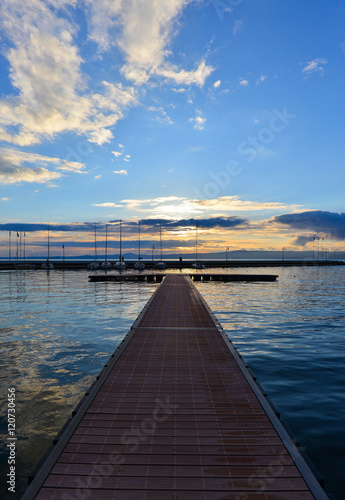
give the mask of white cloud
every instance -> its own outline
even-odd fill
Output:
[[[95,179],[99,179],[103,176],[99,175],[94,176]]]
[[[308,75],[316,72],[320,72],[323,73],[324,69],[323,65],[327,64],[327,60],[324,58],[317,58],[313,60],[308,62],[306,66],[302,69],[302,72]]]
[[[15,93],[8,99],[0,99],[0,140],[23,146],[38,143],[47,138],[51,139],[57,134],[70,131],[87,136],[90,141],[99,144],[110,141],[113,136],[109,129],[123,116],[122,112],[124,108],[137,103],[134,88],[103,82],[103,93],[92,93],[87,89],[86,80],[81,69],[83,61],[78,49],[73,43],[76,29],[65,17],[59,17],[54,7],[50,9],[50,4],[41,0],[3,0],[0,5],[0,26],[10,48],[4,51],[10,66],[9,76]],[[61,1],[59,6],[69,3]]]
[[[123,149],[125,146],[119,143],[118,146],[119,147]]]
[[[85,165],[81,163],[68,161],[58,158],[45,156],[34,153],[30,153],[8,148],[0,148],[0,183],[7,184],[22,182],[27,182],[48,183],[61,177],[64,175],[49,168],[53,168],[60,171],[76,173],[85,173]]]
[[[258,85],[262,83],[266,80],[267,76],[265,75],[261,75],[258,79],[256,83],[256,85]]]
[[[116,151],[112,151],[112,155],[113,153],[117,158],[123,155],[123,153],[121,152]]]
[[[216,88],[218,88],[221,84],[221,80],[216,80],[218,81],[214,82],[213,86]]]
[[[243,78],[240,78],[239,83],[241,86],[248,86],[249,82],[249,81]]]
[[[203,215],[211,214],[219,216],[226,216],[233,212],[254,212],[261,213],[273,211],[273,212],[294,211],[301,209],[299,205],[289,205],[278,202],[259,202],[246,200],[242,200],[236,196],[225,196],[212,199],[203,200],[184,197],[170,196],[145,199],[126,199],[120,200],[121,206],[129,210],[146,213],[148,217],[162,217],[175,219],[182,216],[185,217],[196,215]]]
[[[158,68],[157,67],[156,74],[165,78],[174,80],[177,84],[184,85],[190,85],[195,84],[201,87],[203,86],[205,81],[209,75],[213,72],[213,68],[211,66],[207,66],[204,59],[194,71],[178,70],[176,66],[167,63],[164,67]]]
[[[105,51],[115,46],[119,47],[124,55],[125,63],[121,69],[122,74],[137,85],[145,84],[152,76],[159,76],[171,80],[180,85],[187,85],[194,84],[202,86],[206,78],[214,70],[202,60],[197,68],[193,70],[180,69],[168,61],[170,45],[177,26],[178,19],[186,6],[194,2],[196,0],[129,0],[116,2],[108,0],[101,0],[97,3],[87,0],[89,11],[88,19],[91,39],[97,43],[100,51]]]
[[[127,175],[128,171],[127,173],[127,170],[121,170],[117,171],[113,171],[114,174],[123,175]]]
[[[92,206],[108,208],[123,208],[123,205],[115,204],[117,203],[107,202],[103,202],[105,203],[96,204],[92,204]]]
[[[204,128],[204,123],[206,122],[206,118],[203,117],[200,111],[196,111],[196,115],[194,118],[190,118],[189,121],[194,123],[194,129],[199,130],[203,130]]]
[[[269,210],[294,210],[298,208],[298,205],[289,205],[277,202],[264,202],[246,201],[242,200],[237,196],[225,196],[213,199],[201,200],[193,200],[193,202],[196,206],[201,207],[207,210],[234,211],[256,211]]]
[[[0,201],[9,201],[9,198],[4,197],[0,199],[2,200]]]
[[[147,108],[148,110],[153,112],[156,113],[157,120],[161,123],[173,124],[174,123],[168,115],[162,106],[154,107],[156,106],[151,106]]]
[[[239,32],[242,27],[243,23],[243,20],[236,20],[233,27],[233,35],[235,35]]]
[[[95,42],[99,47],[101,51],[109,50],[113,43],[113,37],[116,25],[119,21],[122,7],[122,1],[106,0],[98,0],[95,2],[92,0],[86,0],[86,4],[88,7],[89,13],[88,17],[89,29],[89,39]]]
[[[61,160],[61,164],[57,165],[57,169],[60,170],[76,173],[85,174],[86,172],[84,171],[85,165],[78,162],[70,162],[63,160]]]

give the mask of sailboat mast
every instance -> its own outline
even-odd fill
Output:
[[[139,245],[138,245],[139,247],[139,254],[138,259],[140,262],[140,221],[138,221],[139,229],[139,243],[138,241]]]
[[[94,232],[95,248],[95,261],[97,261],[97,247],[96,232],[96,224],[95,224],[94,228]]]
[[[198,223],[196,223],[196,245],[195,249],[196,248],[195,252],[196,258],[196,262],[198,259]]]
[[[121,263],[122,259],[122,220],[120,220],[120,251],[119,260]]]
[[[50,228],[48,223],[48,259],[47,259],[49,263],[50,255],[50,247],[49,234],[49,230]]]
[[[106,234],[105,249],[105,262],[107,262],[107,224],[105,226],[106,230]]]
[[[162,262],[162,228],[160,223],[160,259]]]
[[[9,231],[9,261],[11,261],[11,231]]]

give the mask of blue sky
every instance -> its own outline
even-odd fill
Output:
[[[50,222],[52,243],[69,245],[71,254],[92,245],[92,224],[97,223],[99,232],[104,231],[104,223],[110,223],[116,240],[118,220],[122,219],[127,237],[135,247],[136,220],[148,220],[143,229],[147,248],[157,240],[157,220],[162,221],[166,248],[193,250],[194,222],[199,219],[201,251],[252,249],[311,249],[314,237],[324,237],[330,249],[343,250],[345,216],[343,204],[345,132],[344,116],[345,60],[345,5],[342,1],[278,0],[112,0],[50,0],[4,0],[0,7],[1,50],[0,57],[1,86],[0,101],[0,255],[7,256],[8,231],[25,228],[28,245],[33,255],[46,240],[44,225]]]

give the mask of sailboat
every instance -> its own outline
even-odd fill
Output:
[[[167,266],[165,265],[167,264],[162,261],[162,228],[160,223],[160,261],[155,265],[156,269],[161,270],[165,270]]]
[[[95,255],[94,262],[88,264],[88,269],[91,270],[97,270],[99,269],[99,265],[97,261],[97,249],[96,232],[96,225],[95,223],[94,230],[94,237]]]
[[[122,220],[120,220],[120,243],[119,260],[114,264],[114,268],[119,271],[125,271],[126,269],[126,265],[124,261],[123,262],[122,251]]]
[[[145,268],[145,264],[141,261],[140,248],[140,221],[138,221],[138,225],[139,239],[139,246],[138,263],[137,261],[134,265],[134,269],[140,271],[144,270]]]
[[[198,262],[198,223],[196,223],[196,238],[195,255],[195,259],[196,261],[192,266],[193,269],[205,269],[205,265],[200,262]]]
[[[101,265],[102,269],[105,270],[110,270],[112,267],[111,263],[107,261],[107,224],[105,225],[106,231],[105,249],[105,260]]]
[[[47,248],[48,252],[47,256],[47,260],[46,262],[42,264],[41,269],[50,270],[50,269],[54,269],[54,265],[50,262],[50,243],[49,232],[50,228],[48,223],[48,239]]]
[[[31,263],[26,262],[26,250],[25,243],[26,233],[24,230],[24,251],[23,262],[22,259],[22,231],[20,231],[19,240],[19,253],[18,250],[18,239],[17,242],[17,247],[16,260],[13,264],[14,269],[20,270],[31,269],[35,269],[36,267],[34,263],[29,264]],[[11,242],[8,244],[10,245],[9,250],[9,260],[11,260]],[[11,232],[10,230],[10,234],[11,236]],[[18,237],[18,233],[17,231],[17,235]]]

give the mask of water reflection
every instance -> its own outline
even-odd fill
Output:
[[[345,318],[344,314],[345,292],[343,284],[345,276],[344,268],[303,267],[299,268],[270,268],[270,273],[280,275],[277,283],[198,283],[198,287],[213,311],[274,402],[324,477],[328,491],[334,492],[339,500],[345,499],[345,458],[341,436],[345,435],[345,334]],[[247,272],[258,272],[255,268]]]
[[[17,490],[26,489],[26,479],[60,428],[111,354],[119,344],[157,285],[153,284],[109,283],[88,283],[88,272],[54,271],[48,272],[21,271],[17,272],[0,272],[0,284],[2,291],[2,300],[0,304],[0,314],[3,319],[0,332],[0,402],[1,408],[6,408],[7,396],[7,387],[16,387],[17,443]],[[7,422],[3,415],[0,419],[1,443],[1,481],[0,498],[6,498],[7,451],[6,446]]]
[[[345,461],[341,436],[345,434],[345,312],[344,268],[270,268],[269,273],[280,275],[276,283],[198,282],[197,286],[237,347],[246,359],[275,404],[289,423],[325,478],[328,489],[337,493],[339,499],[344,498]],[[26,486],[25,480],[84,392],[130,327],[157,286],[153,283],[88,283],[88,271],[64,271],[38,272],[28,271],[0,272],[0,284],[2,292],[0,311],[2,322],[0,332],[0,403],[2,408],[6,407],[6,387],[16,386],[18,398],[18,485]],[[1,472],[7,474],[6,450],[2,441]],[[3,416],[0,420],[0,432],[6,436],[6,422]],[[5,482],[2,474],[0,497],[5,497]],[[261,274],[263,270],[246,268],[243,272]],[[240,272],[235,269],[228,272]]]

